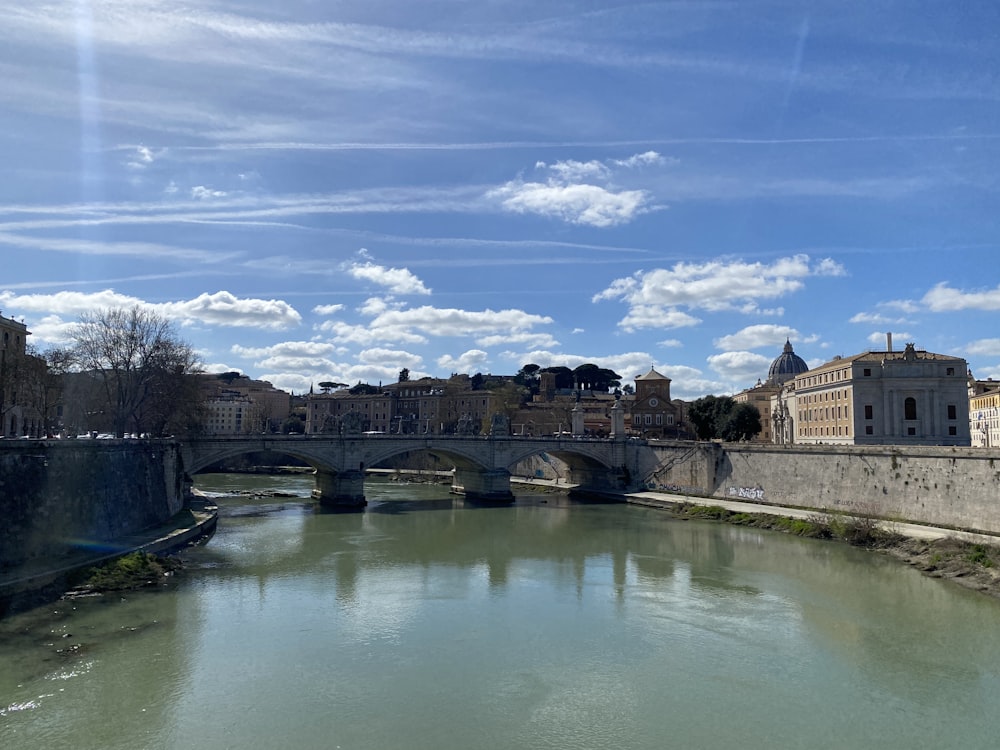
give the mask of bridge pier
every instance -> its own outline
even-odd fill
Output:
[[[627,473],[624,468],[615,469],[571,466],[568,473],[567,483],[578,486],[581,490],[591,490],[597,492],[621,492],[627,489]]]
[[[322,505],[336,507],[362,507],[368,504],[364,495],[364,472],[355,470],[340,472],[318,471],[315,475],[315,487],[312,494]]]
[[[510,473],[504,469],[480,470],[461,469],[455,468],[452,491],[458,494],[463,494],[468,500],[481,502],[502,503],[512,503],[515,499],[511,490],[510,479]]]

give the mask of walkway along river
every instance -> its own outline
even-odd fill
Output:
[[[186,552],[187,571],[165,590],[67,603],[0,621],[0,748],[443,748],[886,747],[993,747],[1000,693],[1000,603],[855,548],[741,527],[678,520],[659,510],[622,504],[574,503],[557,494],[520,495],[512,508],[473,507],[439,487],[372,481],[365,487],[370,506],[362,513],[327,513],[308,500],[312,478],[208,475],[198,477],[200,490],[217,493],[221,511],[218,531],[209,545]]]

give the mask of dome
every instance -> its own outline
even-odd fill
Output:
[[[782,354],[773,361],[770,367],[768,375],[768,383],[780,385],[791,379],[797,375],[808,371],[809,367],[803,359],[794,353],[791,343],[787,338]]]

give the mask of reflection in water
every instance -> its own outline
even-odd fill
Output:
[[[438,487],[383,482],[365,488],[371,504],[363,512],[331,513],[304,499],[241,495],[220,498],[224,517],[211,544],[188,552],[188,570],[174,589],[153,595],[130,594],[125,602],[81,602],[54,618],[45,611],[0,624],[0,747],[75,747],[166,748],[611,747],[861,747],[877,743],[884,747],[990,746],[1000,670],[997,602],[919,575],[891,561],[849,548],[750,529],[675,520],[654,509],[570,502],[558,495],[524,496],[512,507],[472,507]],[[205,477],[198,485],[217,492],[250,491],[268,484],[306,496],[310,478]],[[81,649],[56,653],[64,641]]]

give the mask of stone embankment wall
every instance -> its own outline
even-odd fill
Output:
[[[942,447],[858,446],[761,446],[749,444],[681,443],[649,447],[656,459],[645,463],[636,476],[647,489],[700,494],[729,499],[811,508],[821,511],[854,513],[925,524],[1000,534],[1000,450]]]
[[[164,522],[182,509],[184,500],[177,446],[168,442],[152,441],[85,440],[14,441],[4,440],[0,442],[0,567],[13,567],[44,557],[61,555],[83,547],[99,547],[117,538]]]

